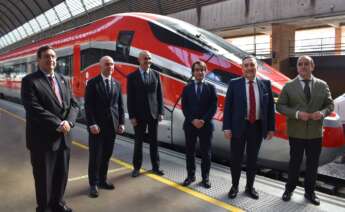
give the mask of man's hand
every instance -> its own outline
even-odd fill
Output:
[[[323,118],[323,114],[319,111],[318,111],[316,112],[315,112],[311,114],[310,115],[310,119],[315,120],[321,120],[319,119]]]
[[[305,112],[300,111],[298,114],[298,119],[305,121],[308,121],[310,118],[310,114]]]
[[[131,123],[133,126],[134,127],[136,127],[138,124],[136,119],[135,118],[131,118],[133,119],[130,119]]]
[[[98,125],[93,125],[91,126],[90,127],[90,132],[95,135],[96,135],[100,133],[100,127],[99,129]]]
[[[118,135],[119,134],[123,134],[125,130],[125,126],[123,125],[119,125],[118,129],[117,130]]]
[[[271,140],[272,139],[274,135],[274,131],[268,131],[268,133],[266,139],[267,140]]]
[[[197,129],[201,129],[199,128],[203,127],[204,122],[202,120],[198,119],[194,119],[192,122],[193,126],[197,128]]]
[[[161,122],[163,120],[164,116],[163,115],[159,115],[158,117],[158,121]]]
[[[57,130],[59,132],[61,132],[66,135],[71,130],[71,126],[70,126],[68,121],[65,120],[61,122],[60,125]]]
[[[225,139],[229,140],[230,141],[232,137],[232,134],[231,130],[224,130],[224,135]]]

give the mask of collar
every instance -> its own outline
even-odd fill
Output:
[[[198,81],[194,79],[194,83],[196,84],[200,81]],[[205,80],[204,78],[201,82],[201,84],[204,84]]]
[[[40,68],[39,71],[41,71],[44,75],[45,76],[48,78],[49,77],[55,78],[55,74],[54,70],[51,74],[47,74],[44,70],[43,72]]]
[[[300,75],[296,76],[298,77],[299,81],[303,81],[304,80]],[[314,78],[312,74],[310,80],[311,81],[313,81],[313,77]]]
[[[144,70],[139,66],[140,73],[143,74],[145,72],[148,74],[150,72],[150,68],[149,67],[146,71]]]
[[[253,84],[256,84],[257,82],[257,78],[256,76],[253,80]],[[245,80],[246,84],[249,84],[249,81],[246,77]]]
[[[107,77],[102,74],[101,75],[104,82],[107,78],[110,82],[111,80],[111,75],[110,75]]]

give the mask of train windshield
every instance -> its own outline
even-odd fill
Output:
[[[246,52],[225,41],[225,40],[218,36],[214,34],[185,22],[171,18],[167,17],[159,17],[156,21],[161,24],[168,27],[177,32],[191,39],[218,55],[221,55],[239,64],[241,64],[244,57],[248,55]]]

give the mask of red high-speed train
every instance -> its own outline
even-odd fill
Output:
[[[230,144],[225,140],[221,129],[223,116],[224,100],[228,80],[242,75],[241,60],[247,53],[226,42],[221,38],[207,31],[176,19],[160,15],[144,13],[124,13],[109,16],[91,23],[54,36],[0,55],[0,95],[20,98],[21,79],[26,74],[36,70],[36,62],[35,52],[41,45],[51,45],[56,49],[58,57],[56,71],[71,78],[74,94],[83,107],[85,87],[88,80],[100,73],[98,61],[103,55],[111,55],[115,61],[115,70],[113,77],[121,82],[124,96],[126,99],[126,76],[138,67],[137,58],[140,51],[147,50],[152,53],[153,70],[159,73],[162,83],[166,113],[164,121],[159,124],[159,141],[183,147],[185,143],[182,125],[184,119],[179,100],[183,87],[191,77],[190,66],[196,60],[205,61],[209,69],[205,79],[216,86],[218,98],[218,108],[214,120],[216,128],[213,143],[213,154],[228,161]],[[286,169],[289,158],[289,145],[287,139],[285,117],[276,112],[276,131],[274,139],[263,142],[259,156],[259,163],[267,167]],[[345,153],[345,137],[338,117],[335,113],[324,120],[324,135],[323,150],[320,159],[320,165],[329,162],[339,155]],[[285,76],[268,65],[259,61],[258,77],[271,80],[274,96],[278,96],[283,86],[289,79]],[[126,130],[131,132],[132,128],[127,120]]]

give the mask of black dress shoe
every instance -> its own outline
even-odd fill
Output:
[[[228,194],[228,197],[231,199],[233,199],[237,196],[238,192],[238,187],[234,186],[232,186]]]
[[[201,183],[202,186],[207,189],[211,188],[211,182],[210,184],[209,180],[203,180]]]
[[[310,193],[305,193],[305,195],[304,195],[306,199],[307,199],[313,204],[318,206],[319,204],[320,206],[320,201],[318,197],[316,196],[314,192]]]
[[[90,186],[89,192],[89,196],[92,198],[97,198],[99,195],[97,186]]]
[[[153,173],[159,176],[163,176],[164,174],[165,173],[161,170],[157,169],[153,169],[152,172]]]
[[[61,204],[57,205],[55,208],[54,206],[52,211],[55,212],[70,212],[74,211],[65,204]]]
[[[112,190],[115,189],[114,185],[111,183],[104,181],[106,182],[103,182],[99,184],[99,188],[108,190]]]
[[[245,191],[246,194],[250,197],[254,199],[259,199],[259,195],[258,194],[254,188],[246,188]]]
[[[135,168],[132,172],[131,176],[134,177],[138,177],[140,175],[140,171],[136,169]]]
[[[285,201],[289,201],[290,200],[293,193],[294,192],[292,192],[285,190],[284,194],[283,192],[282,200]]]
[[[182,184],[184,186],[188,186],[196,180],[195,176],[191,177],[187,177]]]

